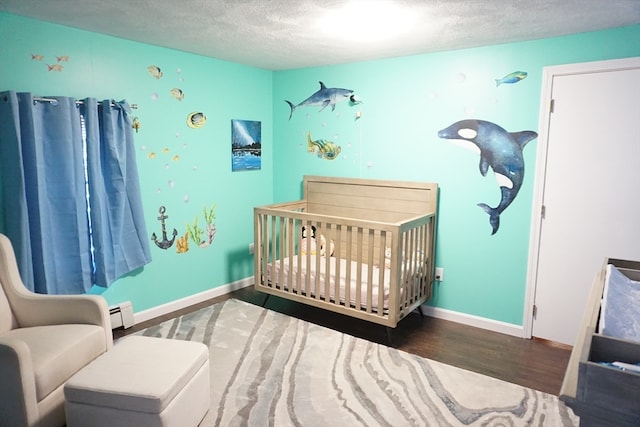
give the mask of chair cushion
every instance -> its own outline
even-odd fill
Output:
[[[50,325],[15,329],[2,334],[2,336],[9,337],[23,341],[30,348],[35,380],[37,401],[41,400],[68,380],[73,374],[106,351],[106,346],[104,328],[94,325],[68,324],[66,325]]]

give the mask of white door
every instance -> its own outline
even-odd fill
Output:
[[[525,331],[530,328],[532,336],[573,346],[594,277],[606,257],[635,260],[640,260],[640,58],[625,59],[545,68],[542,101],[540,133],[529,270],[527,306],[525,310]]]

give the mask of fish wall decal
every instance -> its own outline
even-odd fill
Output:
[[[522,80],[528,76],[527,72],[519,71],[515,71],[505,76],[500,79],[495,79],[496,87],[501,85],[505,83],[510,84],[516,83]]]
[[[171,96],[177,100],[180,101],[184,99],[184,92],[179,88],[172,88],[170,91]]]
[[[327,106],[331,105],[331,110],[334,111],[336,103],[350,99],[354,92],[354,90],[338,88],[327,88],[325,84],[320,80],[320,89],[305,100],[296,105],[286,99],[285,101],[291,108],[289,119],[290,120],[295,109],[302,106],[320,106],[320,111],[324,110]]]
[[[153,77],[156,79],[160,79],[163,75],[163,73],[160,68],[156,65],[149,65],[147,68],[148,73]]]
[[[479,171],[485,177],[490,166],[493,170],[499,183],[501,192],[501,200],[497,207],[493,208],[484,203],[477,204],[489,215],[492,228],[492,235],[498,231],[500,224],[500,215],[515,199],[523,183],[525,167],[523,155],[523,149],[528,142],[536,138],[538,134],[533,131],[509,132],[494,123],[481,120],[461,120],[438,132],[438,137],[445,139],[471,144],[480,155]]]
[[[201,112],[191,112],[187,117],[187,121],[186,119],[187,126],[193,129],[197,129],[202,127],[206,124],[207,120],[207,117]]]
[[[337,158],[341,151],[341,147],[333,142],[325,139],[313,140],[311,138],[310,130],[307,136],[307,140],[308,152],[312,153],[317,149],[317,157],[329,160],[333,160]]]

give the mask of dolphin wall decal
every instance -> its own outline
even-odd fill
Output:
[[[331,110],[334,111],[336,103],[350,99],[354,92],[354,90],[338,88],[327,88],[325,84],[320,80],[320,89],[305,100],[296,105],[289,101],[285,100],[289,105],[291,109],[289,120],[290,120],[295,109],[302,106],[319,106],[321,107],[319,111],[321,111],[328,106],[331,105]]]
[[[470,143],[474,145],[480,154],[479,168],[481,175],[485,177],[490,166],[498,178],[501,191],[501,199],[499,205],[493,208],[483,202],[478,204],[490,217],[490,223],[492,227],[492,235],[497,232],[500,224],[500,215],[514,200],[522,186],[525,168],[523,156],[523,147],[539,135],[533,131],[508,132],[501,127],[491,122],[480,120],[461,120],[438,132],[440,138]]]

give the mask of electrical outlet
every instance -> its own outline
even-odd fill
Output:
[[[435,272],[435,280],[440,282],[444,280],[444,269],[441,267],[436,267]]]
[[[249,243],[249,254],[254,254],[254,243]]]

